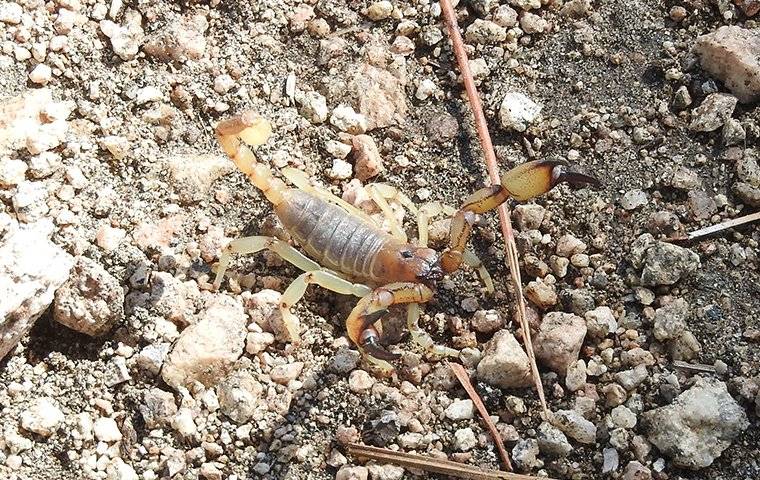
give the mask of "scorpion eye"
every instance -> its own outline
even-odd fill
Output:
[[[404,258],[412,258],[413,256],[412,252],[407,250],[403,250],[402,252],[401,250],[401,256]]]

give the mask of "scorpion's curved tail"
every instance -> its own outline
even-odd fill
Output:
[[[216,128],[216,135],[223,150],[234,162],[240,171],[245,174],[256,187],[261,190],[269,201],[276,206],[283,201],[282,192],[286,189],[286,185],[280,180],[273,177],[271,170],[267,165],[258,163],[255,156],[248,145],[254,146],[264,144],[273,132],[269,122],[252,111],[247,111],[239,115],[219,122]]]

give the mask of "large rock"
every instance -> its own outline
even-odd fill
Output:
[[[105,334],[118,322],[122,320],[124,315],[124,292],[118,280],[111,275],[101,266],[89,258],[81,256],[77,258],[69,280],[55,293],[54,320],[72,329],[93,337]]]
[[[484,354],[477,367],[478,377],[487,383],[502,388],[516,388],[529,386],[531,382],[531,370],[527,355],[515,338],[508,330],[502,330],[495,333],[493,337],[486,345]]]
[[[646,286],[671,285],[697,270],[701,265],[699,256],[689,249],[665,242],[655,241],[651,234],[643,234],[633,244],[631,250],[631,261],[634,267],[642,269],[641,283]]]
[[[249,372],[240,370],[226,379],[217,387],[217,392],[221,411],[232,420],[237,423],[244,423],[249,420],[260,403],[263,390],[262,386]]]
[[[737,97],[723,93],[714,93],[707,96],[700,106],[692,111],[692,120],[689,127],[692,131],[708,132],[716,130],[724,125],[730,119],[737,104]]]
[[[662,453],[672,458],[674,464],[691,469],[699,469],[709,466],[749,425],[746,413],[728,393],[725,383],[711,378],[700,378],[690,389],[678,396],[674,402],[670,405],[645,412],[642,416],[642,422],[648,438]]]
[[[234,170],[234,165],[226,156],[218,155],[202,155],[186,154],[174,156],[168,159],[168,164],[173,186],[178,193],[183,203],[190,203],[202,200],[207,193],[216,179]]]
[[[0,105],[0,156],[9,155],[14,151],[26,147],[29,153],[36,155],[57,147],[64,141],[68,128],[67,118],[73,108],[73,104],[65,102],[54,102],[51,89],[43,88],[31,90]]]
[[[368,119],[368,131],[378,128],[383,128],[402,123],[407,113],[406,97],[403,83],[395,76],[386,70],[364,63],[359,66],[354,72],[349,83],[349,93],[355,97],[359,112]]]
[[[561,312],[550,312],[544,316],[538,333],[533,341],[534,351],[538,360],[560,375],[565,375],[569,365],[577,361],[582,344],[587,332],[586,321],[577,315]]]
[[[52,222],[42,221],[20,228],[13,223],[10,230],[0,242],[0,311],[0,359],[5,356],[31,328],[37,319],[53,301],[55,291],[68,279],[74,258],[48,239],[53,230]]]
[[[179,337],[162,370],[162,376],[165,382],[175,388],[199,382],[207,387],[212,386],[224,379],[242,353],[246,335],[246,319],[242,305],[226,296],[221,296],[217,302],[210,306],[201,320],[185,329]]]
[[[750,103],[760,99],[760,33],[757,29],[751,30],[736,26],[723,26],[715,31],[697,38],[695,49],[700,58],[702,67],[712,75],[721,80],[742,103]]]

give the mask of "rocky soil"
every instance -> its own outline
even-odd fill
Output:
[[[363,186],[386,181],[420,204],[434,200],[456,205],[486,182],[485,168],[438,5],[430,0],[258,0],[251,2],[15,0],[0,5],[0,479],[378,479],[427,478],[399,467],[362,462],[347,455],[346,444],[360,442],[498,469],[496,448],[446,362],[430,357],[393,326],[403,323],[403,312],[392,312],[387,331],[390,348],[405,353],[391,379],[376,376],[345,338],[344,319],[356,300],[312,287],[296,308],[302,341],[294,343],[277,310],[280,294],[299,271],[269,252],[236,259],[231,277],[215,292],[210,285],[211,267],[230,238],[255,234],[286,237],[265,200],[220,152],[212,130],[220,119],[252,108],[273,123],[273,137],[255,153],[276,171],[291,166],[374,217],[380,213]],[[503,171],[528,159],[564,159],[603,182],[597,190],[560,188],[513,211],[537,358],[552,415],[543,419],[512,306],[512,292],[495,214],[484,216],[472,243],[495,279],[496,295],[486,294],[476,274],[466,269],[442,281],[420,322],[437,343],[458,350],[520,472],[565,479],[743,479],[760,477],[760,283],[757,223],[687,244],[665,241],[706,226],[753,212],[760,206],[760,33],[758,0],[608,1],[586,0],[462,0],[456,8]],[[444,244],[448,220],[437,218],[430,237],[437,246]],[[405,215],[405,226],[415,234],[414,215]]]

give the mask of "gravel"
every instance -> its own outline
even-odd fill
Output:
[[[447,364],[404,334],[404,309],[391,308],[383,320],[382,343],[403,354],[391,376],[378,375],[346,337],[345,319],[358,299],[311,286],[293,310],[300,339],[280,315],[281,294],[300,271],[270,252],[236,256],[219,291],[209,284],[222,248],[233,238],[260,234],[291,242],[266,201],[220,150],[213,129],[219,120],[249,109],[272,121],[272,137],[252,153],[278,177],[285,167],[302,171],[313,185],[343,199],[377,220],[383,219],[364,186],[371,182],[389,184],[419,205],[435,201],[454,208],[487,183],[478,140],[437,1],[220,2],[85,2],[62,0],[50,3],[6,1],[0,5],[0,348],[4,356],[0,374],[0,479],[296,478],[310,480],[340,478],[401,479],[417,473],[349,456],[347,444],[361,442],[492,469],[501,465],[482,422]],[[676,2],[476,0],[455,6],[501,172],[527,160],[568,161],[570,168],[600,178],[600,188],[559,188],[512,208],[530,328],[550,414],[544,417],[532,381],[496,215],[490,211],[475,218],[471,246],[495,280],[495,293],[486,293],[470,267],[444,277],[420,317],[420,326],[464,364],[521,472],[553,478],[758,478],[758,384],[758,232],[753,223],[682,244],[675,237],[753,212],[760,204],[756,52],[758,1]],[[445,213],[431,219],[430,244],[445,249],[452,219]],[[386,201],[413,240],[417,217],[395,196]]]

